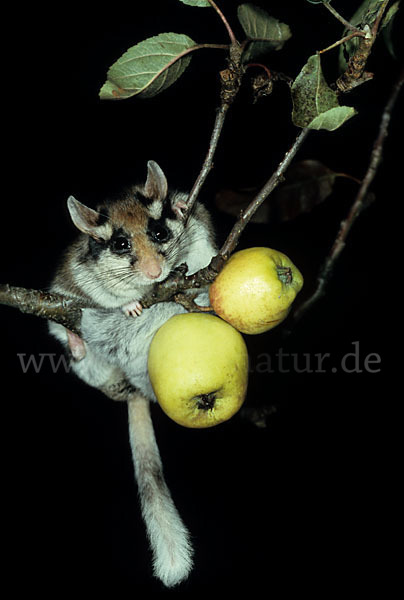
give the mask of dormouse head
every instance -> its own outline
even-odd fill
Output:
[[[100,205],[97,210],[87,207],[72,196],[68,198],[67,204],[73,223],[80,231],[88,236],[88,259],[102,264],[103,270],[128,269],[128,275],[125,281],[125,288],[131,279],[129,273],[143,285],[155,281],[161,281],[167,277],[171,270],[182,261],[177,262],[178,248],[186,223],[185,217],[187,194],[169,191],[165,175],[156,162],[150,160],[147,164],[147,177],[144,185],[133,187],[118,200]]]

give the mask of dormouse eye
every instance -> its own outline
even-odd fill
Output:
[[[148,233],[152,240],[158,243],[164,243],[169,239],[171,234],[169,229],[165,225],[155,222],[151,222],[149,225],[149,229]]]
[[[112,251],[118,254],[122,254],[130,251],[131,247],[131,243],[130,242],[127,238],[122,236],[119,236],[111,240],[110,246]]]

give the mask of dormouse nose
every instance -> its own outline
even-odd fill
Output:
[[[162,273],[162,269],[160,263],[154,258],[149,257],[139,262],[138,267],[143,274],[150,279],[155,279],[159,277]]]

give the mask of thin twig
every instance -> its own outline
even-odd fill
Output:
[[[217,111],[214,125],[207,154],[201,170],[192,188],[187,201],[187,212],[189,212],[197,198],[204,183],[213,165],[213,159],[224,123],[229,105],[223,103]]]
[[[389,0],[384,0],[384,1],[382,5],[379,9],[377,16],[372,28],[372,32],[371,32],[374,37],[376,36],[380,26],[383,16],[388,4],[389,4]]]
[[[219,8],[214,1],[215,0],[208,0],[208,1],[217,13],[221,19],[225,26],[232,44],[238,44],[238,42],[226,18],[223,13]]]
[[[388,128],[390,121],[392,112],[404,80],[404,68],[400,74],[384,109],[381,120],[378,134],[373,146],[367,171],[354,201],[345,220],[341,222],[339,231],[332,247],[324,262],[317,279],[317,287],[313,293],[295,312],[292,319],[293,324],[297,323],[314,305],[325,293],[325,289],[328,281],[332,273],[336,262],[345,247],[347,237],[355,221],[365,206],[369,188],[376,174],[382,158],[383,147],[388,134]]]
[[[363,35],[363,32],[352,24],[339,14],[333,6],[327,2],[324,2],[323,5],[331,14],[345,26],[345,28],[355,32],[358,35]]]
[[[267,198],[269,195],[282,180],[285,173],[291,162],[302,145],[310,130],[305,127],[299,134],[291,148],[287,152],[275,171],[267,182],[253,200],[245,211],[241,214],[239,219],[234,226],[221,249],[219,254],[225,259],[233,252],[238,242],[242,232],[256,211]]]
[[[332,49],[333,49],[355,37],[362,36],[360,37],[365,37],[365,35],[363,32],[359,33],[354,31],[349,34],[348,35],[329,46],[319,51],[318,50],[318,54],[322,54]]]

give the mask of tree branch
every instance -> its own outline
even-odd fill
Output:
[[[389,0],[384,0],[379,9],[371,29],[367,26],[368,31],[360,38],[358,47],[355,53],[350,58],[346,70],[336,81],[336,86],[339,92],[345,93],[373,78],[373,73],[365,72],[365,67],[370,55],[374,43],[377,37],[382,18],[387,7]],[[324,4],[330,11],[332,7],[328,4]],[[357,31],[362,31],[355,28],[353,29]]]
[[[291,148],[287,152],[275,171],[267,182],[258,193],[244,212],[243,212],[231,231],[219,254],[225,261],[234,250],[238,243],[241,234],[256,211],[282,180],[287,169],[308,135],[310,130],[305,127],[299,134]]]
[[[229,67],[219,72],[221,85],[220,92],[221,105],[217,111],[215,121],[210,139],[209,148],[200,172],[192,188],[187,201],[187,212],[189,213],[198,196],[203,185],[213,165],[213,160],[224,124],[228,109],[235,99],[239,91],[245,70],[241,63],[242,50],[235,37],[229,47]],[[218,10],[214,2],[210,2],[216,11]]]
[[[354,31],[344,37],[336,42],[323,49],[319,51],[318,50],[318,54],[323,54],[345,43],[355,37],[359,37],[364,37],[365,33],[361,36],[360,35],[360,34],[355,31]]]
[[[350,22],[340,15],[332,5],[327,2],[323,2],[323,6],[338,20],[345,26],[345,28],[356,33],[356,35],[364,35],[362,31],[356,27],[351,24]]]
[[[222,103],[216,114],[216,117],[210,141],[208,152],[207,154],[201,170],[194,184],[187,201],[187,212],[189,213],[198,196],[203,185],[213,165],[213,159],[224,123],[229,105],[228,103]]]
[[[281,181],[287,169],[309,133],[309,129],[303,129],[272,175],[235,224],[218,254],[207,267],[191,276],[186,276],[186,265],[181,265],[166,281],[159,284],[153,292],[141,299],[142,305],[147,308],[158,302],[175,301],[181,303],[189,310],[197,309],[192,296],[183,294],[185,290],[198,289],[211,283],[223,267],[228,257],[235,249],[246,226],[256,211]],[[77,334],[80,329],[81,309],[89,307],[83,302],[37,290],[28,290],[12,287],[6,284],[0,284],[0,304],[6,304],[18,308],[23,312],[43,317],[62,324]],[[229,67],[221,72],[221,105],[217,112],[208,151],[200,173],[191,191],[188,201],[188,212],[196,199],[205,180],[213,165],[213,159],[228,109],[239,91],[245,68],[241,63],[242,48],[235,39],[229,47]],[[354,221],[362,209],[367,190],[376,172],[380,161],[383,142],[387,134],[387,125],[396,95],[386,108],[383,127],[373,150],[371,162],[358,195],[347,218],[342,224],[334,246],[326,260],[318,280],[318,288],[308,306],[321,296],[327,279],[335,261],[344,247],[345,240]],[[362,48],[351,58],[346,72],[340,79],[339,90],[348,91],[358,84],[358,80],[364,77],[364,67],[377,33],[383,13],[387,5],[385,0],[379,10],[371,35],[362,37],[360,42],[368,44],[364,52]],[[306,308],[301,307],[301,315],[305,312]]]
[[[341,222],[339,231],[332,247],[324,262],[317,279],[317,285],[315,290],[311,296],[296,310],[292,317],[292,325],[298,322],[316,303],[325,293],[325,288],[334,268],[336,262],[345,247],[347,237],[355,221],[366,206],[366,200],[369,188],[376,174],[382,158],[383,149],[388,133],[388,129],[392,112],[396,102],[404,80],[404,69],[402,69],[390,95],[383,112],[377,137],[373,146],[367,171],[354,201],[345,220]]]
[[[0,304],[6,305],[17,308],[22,312],[54,321],[63,325],[75,333],[80,333],[80,326],[82,309],[93,305],[87,304],[82,300],[78,301],[56,293],[52,293],[44,291],[11,286],[7,284],[0,284]]]
[[[182,304],[189,310],[200,310],[193,302],[193,297],[181,293],[192,288],[197,290],[211,283],[223,267],[227,259],[237,245],[241,234],[257,209],[282,180],[283,176],[297,152],[308,135],[309,129],[303,129],[270,178],[234,226],[218,254],[207,267],[190,276],[185,275],[187,265],[182,265],[173,272],[168,279],[160,284],[150,293],[141,299],[141,303],[144,308],[148,308],[154,304],[166,301],[176,301]],[[62,324],[77,334],[80,329],[81,309],[95,306],[81,301],[66,298],[61,295],[37,290],[27,290],[23,288],[12,287],[7,284],[0,284],[0,304],[4,304],[18,308],[23,312],[49,319]]]

